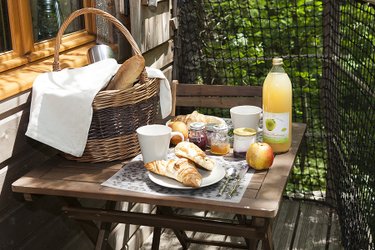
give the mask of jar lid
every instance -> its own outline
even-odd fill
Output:
[[[218,124],[216,123],[207,123],[206,126],[206,131],[212,132],[213,130],[214,132],[214,126]]]
[[[252,136],[256,135],[256,130],[251,128],[237,128],[236,129],[235,128],[233,132],[235,135],[242,136]]]
[[[229,129],[227,128],[229,127],[225,124],[217,124],[213,126],[214,131],[221,131]]]
[[[201,122],[193,122],[192,124],[191,122],[189,128],[192,130],[200,130],[205,128],[205,123]]]

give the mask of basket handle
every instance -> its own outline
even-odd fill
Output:
[[[138,55],[142,55],[140,50],[136,42],[127,28],[117,19],[112,15],[106,12],[99,9],[93,8],[82,8],[71,13],[61,26],[57,34],[56,38],[54,56],[53,71],[60,71],[59,55],[59,51],[63,35],[66,29],[73,20],[77,17],[84,14],[93,14],[101,16],[113,23],[122,33],[126,38],[130,44],[133,50],[134,54]]]

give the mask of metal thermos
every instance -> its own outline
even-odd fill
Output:
[[[96,62],[109,58],[115,58],[115,55],[112,49],[108,45],[100,44],[101,45],[96,45],[90,48],[87,53],[88,61],[90,64]]]

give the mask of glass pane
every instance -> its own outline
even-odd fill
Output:
[[[8,11],[7,4],[7,0],[1,0],[0,5],[0,53],[3,52],[8,51],[12,49],[11,41],[11,37],[9,24]]]
[[[83,0],[31,0],[32,17],[33,27],[34,40],[38,42],[46,39],[55,38],[60,26],[67,17],[74,11],[83,7]],[[73,21],[66,30],[65,34],[84,29],[84,16],[77,17]]]

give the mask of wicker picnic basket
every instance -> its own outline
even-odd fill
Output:
[[[93,116],[89,131],[87,143],[82,157],[76,157],[68,154],[64,154],[65,158],[82,162],[102,162],[126,159],[137,155],[140,151],[136,130],[139,127],[153,122],[156,115],[159,103],[159,79],[149,79],[144,68],[140,77],[139,82],[129,89],[121,90],[102,90],[96,96],[92,104],[93,110]],[[56,71],[60,70],[59,56],[59,52],[62,35],[72,20],[81,15],[86,14],[93,14],[101,16],[108,20],[116,26],[126,38],[130,44],[133,50],[133,54],[142,55],[135,41],[130,33],[123,24],[111,15],[101,10],[93,8],[83,8],[72,13],[61,26],[56,37],[56,41],[54,57],[53,70]]]

